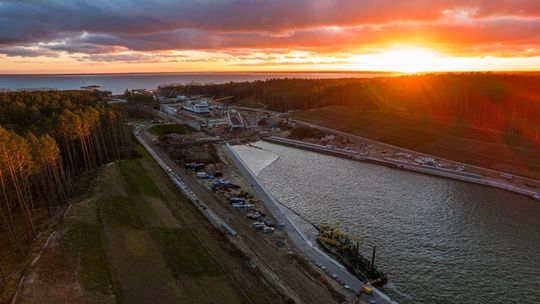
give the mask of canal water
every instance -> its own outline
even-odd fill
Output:
[[[401,303],[540,303],[540,202],[501,190],[349,160],[264,142],[257,142],[250,146],[234,146],[235,150],[258,175],[263,184],[282,203],[313,223],[338,223],[349,232],[364,238],[363,250],[367,257],[376,245],[376,262],[380,270],[387,271],[390,282],[383,288],[384,292]],[[305,220],[295,216],[297,223],[314,240],[317,231]]]

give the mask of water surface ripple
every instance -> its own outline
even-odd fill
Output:
[[[314,223],[340,223],[352,233],[365,238],[363,249],[367,255],[377,245],[377,262],[381,270],[388,271],[390,282],[383,290],[401,303],[540,303],[540,203],[522,196],[491,188],[343,159],[264,142],[256,142],[261,149],[245,147],[238,149],[242,158],[259,173],[260,179],[277,199]],[[297,218],[300,226],[314,239],[316,232],[310,225]]]

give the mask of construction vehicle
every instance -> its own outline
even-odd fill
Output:
[[[378,270],[375,264],[375,248],[374,248],[371,261],[363,257],[359,252],[359,248],[363,241],[361,238],[349,234],[340,229],[338,224],[334,225],[321,224],[319,227],[319,233],[316,240],[320,247],[338,260],[352,272],[357,277],[364,282],[368,282],[375,286],[381,286],[387,283],[387,274]]]

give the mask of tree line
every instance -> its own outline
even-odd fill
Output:
[[[540,76],[529,74],[459,73],[437,74],[413,75],[364,79],[272,79],[264,81],[240,82],[233,82],[221,84],[195,85],[180,85],[160,87],[160,93],[166,96],[173,96],[179,94],[202,94],[218,98],[230,96],[235,96],[236,101],[246,98],[254,98],[267,105],[271,109],[279,111],[300,110],[336,105],[360,108],[366,111],[401,113],[420,115],[449,117],[456,121],[461,121],[477,127],[496,130],[510,134],[538,138],[540,134]]]
[[[75,182],[78,177],[108,162],[130,156],[132,149],[129,133],[124,126],[124,120],[119,110],[115,107],[107,106],[101,92],[71,91],[49,91],[45,92],[16,92],[0,94],[0,236],[5,238],[14,249],[25,255],[29,243],[36,237],[39,230],[33,216],[38,211],[45,212],[49,215],[65,206],[69,200],[78,194]],[[0,260],[0,284],[4,274]]]

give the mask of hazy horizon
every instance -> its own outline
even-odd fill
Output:
[[[53,76],[102,75],[144,75],[167,74],[386,74],[407,75],[440,74],[454,74],[477,73],[508,74],[536,74],[540,73],[540,69],[536,70],[474,70],[452,71],[439,71],[417,72],[382,71],[344,70],[316,70],[312,71],[308,70],[302,70],[266,71],[262,70],[254,71],[236,71],[232,70],[222,71],[199,71],[195,70],[191,71],[163,71],[147,72],[143,71],[123,72],[84,72],[62,73],[0,73],[0,76],[45,76],[49,75]]]

